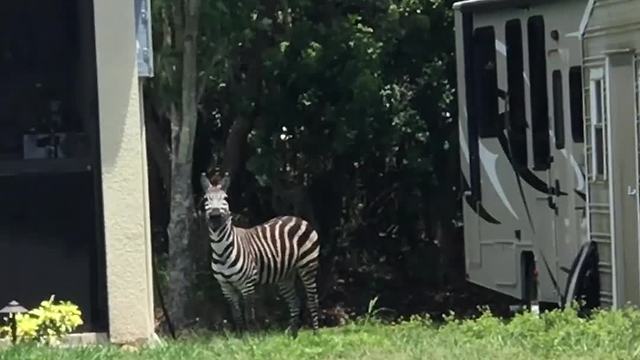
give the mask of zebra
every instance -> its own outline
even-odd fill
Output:
[[[298,217],[290,216],[280,216],[250,228],[242,228],[233,225],[227,197],[227,189],[229,185],[229,175],[210,181],[206,174],[201,173],[201,182],[204,192],[204,210],[211,249],[211,268],[225,298],[230,306],[236,330],[246,330],[248,323],[255,324],[255,310],[254,306],[256,285],[267,284],[277,284],[280,293],[287,303],[290,316],[288,330],[295,339],[300,326],[301,300],[295,289],[295,282],[299,276],[306,292],[307,306],[310,312],[313,332],[317,332],[319,307],[316,278],[319,267],[319,256],[320,246],[317,233],[308,222]]]

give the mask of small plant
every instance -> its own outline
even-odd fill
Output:
[[[369,301],[366,313],[359,319],[361,323],[368,324],[380,322],[378,317],[380,310],[381,309],[376,308],[376,305],[379,297],[377,296],[375,297]]]
[[[382,307],[378,307],[377,304],[379,297],[378,295],[369,301],[366,313],[359,317],[358,322],[362,322],[365,324],[372,324],[376,323],[377,324],[385,322],[383,315],[383,313],[394,313],[393,309]]]
[[[66,301],[60,301],[54,303],[55,296],[53,294],[49,299],[41,302],[40,306],[25,313],[16,315],[18,342],[29,342],[34,341],[41,344],[52,345],[59,344],[60,338],[70,333],[83,323],[80,309],[73,303]],[[11,330],[9,326],[0,327],[0,338],[7,339],[11,337]]]
[[[367,312],[368,317],[369,316],[374,317],[378,314],[379,310],[380,309],[375,309],[379,296],[375,296],[372,300],[369,301]]]

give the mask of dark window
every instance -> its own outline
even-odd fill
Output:
[[[606,117],[606,115],[603,104],[604,92],[602,79],[596,79],[593,83],[593,100],[595,105],[594,109],[594,113],[592,116],[593,136],[594,140],[593,147],[593,154],[594,158],[596,175],[604,176],[605,172],[604,151],[604,124]]]
[[[596,113],[593,121],[595,125],[601,125],[603,121],[603,108],[602,99],[603,95],[602,86],[602,80],[599,79],[595,81],[595,101]]]
[[[603,150],[604,144],[603,145],[604,136],[602,127],[595,127],[595,147],[594,151],[596,156],[596,174],[600,176],[604,176],[604,154]]]
[[[582,73],[582,68],[579,66],[575,66],[570,68],[569,74],[570,106],[571,122],[572,138],[575,143],[584,143],[583,104],[583,96]]]
[[[545,28],[542,16],[535,16],[528,19],[528,43],[529,57],[531,100],[533,146],[534,166],[534,170],[545,170],[549,169],[550,163],[550,150],[549,129],[547,87],[546,72]]]
[[[474,109],[479,128],[479,134],[481,138],[492,137],[496,137],[498,133],[498,108],[497,85],[495,38],[493,27],[484,27],[475,29],[473,36],[473,72],[474,76],[473,81],[474,85],[473,87]]]
[[[564,120],[563,97],[562,75],[560,70],[554,70],[552,74],[552,82],[553,90],[552,94],[553,98],[553,109],[554,125],[555,145],[556,149],[563,149],[565,146],[564,133]]]
[[[519,166],[527,167],[527,136],[526,131],[527,125],[525,111],[524,78],[523,75],[523,51],[521,22],[517,19],[507,21],[505,28],[506,37],[507,69],[508,94],[509,98],[508,119],[510,148],[514,163]]]
[[[473,84],[473,39],[473,16],[469,13],[463,13],[462,18],[462,28],[464,55],[465,88],[467,89],[465,97],[467,112],[468,141],[470,162],[469,169],[470,184],[472,197],[477,200],[481,200],[481,188],[480,169],[479,148],[478,125],[474,107]]]

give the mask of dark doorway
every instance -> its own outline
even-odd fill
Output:
[[[54,293],[58,300],[70,300],[82,308],[84,324],[78,331],[107,332],[106,285],[99,158],[96,68],[92,0],[21,0],[2,3],[0,13],[0,145],[0,300],[0,306],[14,299],[31,309]]]

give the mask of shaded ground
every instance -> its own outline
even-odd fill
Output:
[[[327,296],[323,303],[324,322],[326,326],[339,325],[341,316],[351,318],[367,312],[370,301],[377,297],[375,307],[380,309],[380,315],[388,319],[405,318],[415,314],[429,314],[432,318],[436,319],[453,312],[457,316],[465,318],[479,314],[478,306],[489,306],[494,314],[505,316],[509,315],[509,305],[517,303],[517,300],[512,298],[467,282],[442,287],[442,288],[422,286],[418,283],[414,286],[396,281],[390,281],[377,289],[369,287],[364,283],[359,287],[355,286],[351,287],[351,297],[336,290]]]
[[[320,324],[323,328],[344,325],[349,321],[366,314],[372,301],[376,299],[375,306],[378,316],[388,320],[405,319],[413,315],[429,314],[432,319],[439,319],[453,312],[458,318],[468,318],[479,314],[479,306],[488,306],[494,314],[504,317],[510,316],[509,305],[516,304],[517,300],[465,281],[456,284],[440,286],[432,283],[416,281],[395,275],[386,279],[372,278],[373,273],[359,274],[353,273],[338,275],[338,280],[331,284],[330,288],[325,290],[320,302],[321,308]],[[190,329],[220,330],[230,327],[228,306],[220,294],[217,283],[213,280],[205,282],[211,286],[206,290],[199,306],[199,320]],[[263,329],[283,329],[288,323],[288,310],[285,303],[274,288],[258,288],[256,303],[256,313],[257,319]],[[158,307],[156,311],[158,324],[163,324],[157,329],[165,334],[167,329],[162,310]],[[306,307],[302,309],[305,323],[309,323]]]

